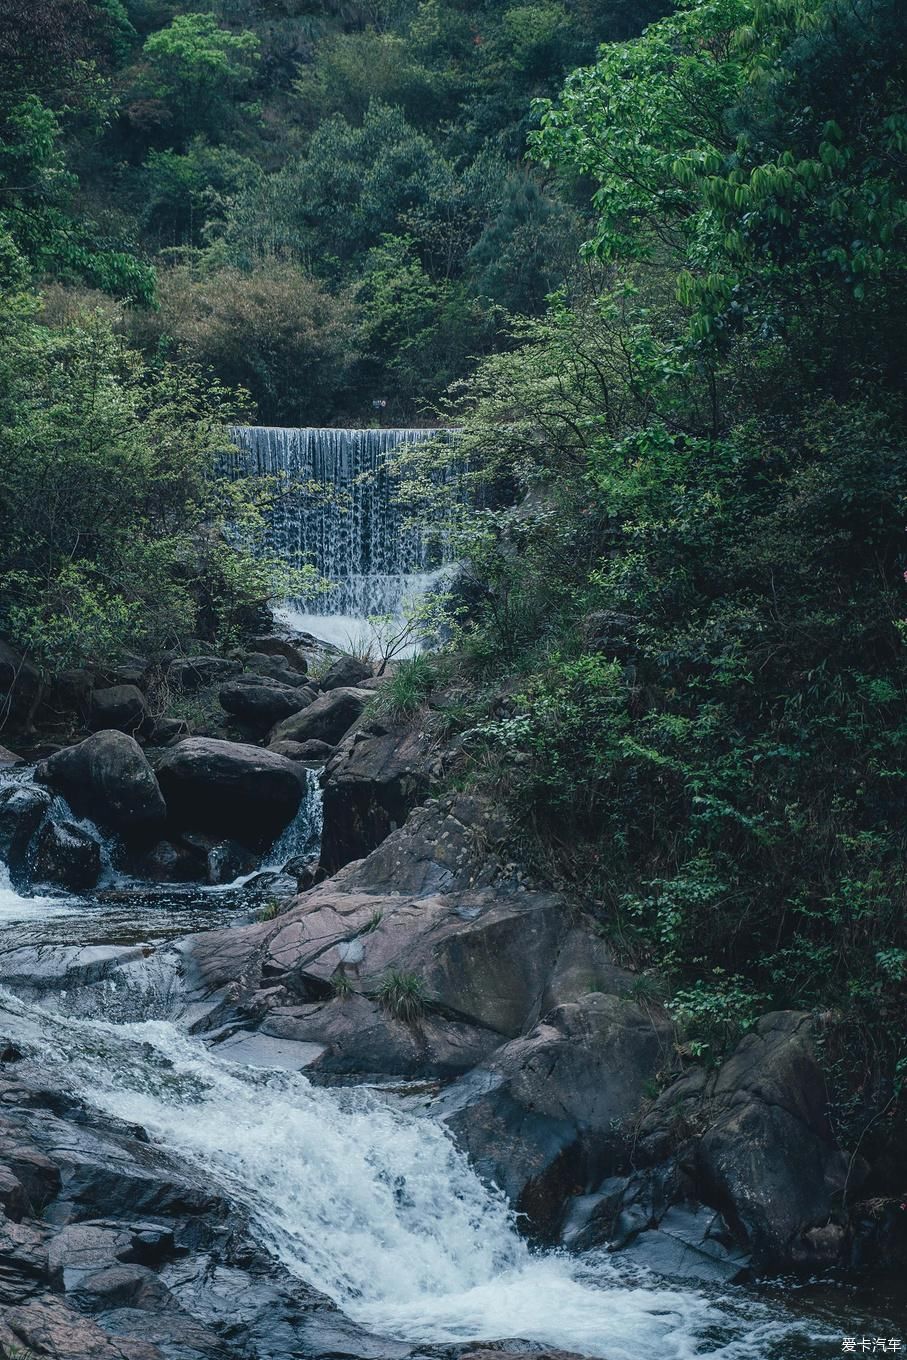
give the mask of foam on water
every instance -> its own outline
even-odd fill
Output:
[[[166,1021],[121,1026],[59,1018],[3,995],[4,1008],[18,1015],[22,1039],[40,1045],[41,1056],[58,1064],[94,1106],[145,1126],[155,1140],[180,1154],[245,1208],[262,1243],[297,1275],[332,1298],[352,1319],[380,1333],[421,1344],[520,1337],[610,1360],[637,1360],[652,1353],[665,1360],[710,1356],[731,1360],[787,1355],[782,1342],[794,1329],[758,1304],[710,1300],[698,1291],[625,1280],[607,1257],[596,1261],[593,1279],[587,1263],[555,1254],[535,1255],[517,1232],[504,1199],[484,1186],[440,1125],[426,1116],[401,1111],[366,1089],[315,1088],[300,1074],[239,1067],[223,1060]]]
[[[0,860],[0,926],[41,919],[53,914],[60,915],[70,914],[76,907],[78,899],[44,896],[24,896],[13,887],[7,866]]]

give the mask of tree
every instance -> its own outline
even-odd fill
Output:
[[[55,331],[35,324],[33,302],[17,288],[13,270],[7,268],[8,285],[0,300],[0,627],[46,674],[68,666],[109,661],[131,648],[155,651],[206,626],[222,642],[229,642],[243,605],[258,604],[279,586],[270,562],[260,554],[261,499],[218,477],[218,459],[231,447],[226,427],[241,414],[234,397],[187,366],[148,368],[115,337],[103,316],[87,315],[78,323]]]
[[[227,386],[244,388],[252,395],[263,423],[293,425],[327,423],[346,412],[357,370],[358,351],[353,312],[349,300],[327,292],[321,284],[292,263],[274,262],[247,272],[227,267],[210,272],[186,266],[163,272],[160,279],[160,311],[132,318],[132,336],[152,353],[164,346],[178,359],[217,375]]]
[[[148,69],[147,89],[151,97],[164,103],[173,116],[177,135],[184,137],[196,131],[205,131],[214,136],[224,135],[224,118],[228,119],[231,101],[247,89],[256,71],[260,50],[259,37],[246,30],[235,33],[220,27],[212,14],[190,13],[175,16],[170,25],[150,35],[144,44],[143,53]]]
[[[598,65],[571,77],[558,104],[547,106],[535,149],[545,158],[595,178],[598,225],[589,249],[605,259],[646,259],[666,250],[695,338],[718,338],[741,329],[772,334],[789,344],[798,332],[803,353],[816,349],[829,382],[839,392],[857,379],[845,351],[866,352],[853,343],[852,325],[874,328],[890,380],[897,381],[900,312],[888,314],[903,287],[907,217],[907,126],[901,105],[907,16],[897,0],[704,0],[655,25],[638,41],[606,49]],[[847,336],[846,345],[832,343],[834,335]]]

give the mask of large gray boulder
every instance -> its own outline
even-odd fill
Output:
[[[0,861],[15,873],[23,867],[30,842],[52,801],[47,791],[26,785],[13,785],[0,790]]]
[[[35,778],[63,795],[76,813],[90,817],[101,825],[126,836],[143,836],[163,822],[167,811],[157,779],[143,752],[134,738],[121,731],[99,731],[78,744],[55,753],[37,767]]]
[[[369,663],[350,655],[343,655],[334,662],[321,677],[319,682],[322,689],[327,691],[343,687],[354,687],[361,681],[373,675],[373,666]]]
[[[212,832],[257,849],[270,844],[297,813],[304,789],[304,770],[281,756],[255,746],[209,738],[190,737],[167,749],[157,762],[157,777],[166,800],[171,823],[180,828]]]
[[[672,1027],[663,1012],[643,1009],[624,997],[593,993],[555,1009],[529,1033],[514,1039],[436,1100],[435,1112],[443,1117],[482,1175],[502,1189],[517,1210],[528,1214],[538,1232],[553,1238],[559,1225],[566,1197],[580,1185],[592,1189],[622,1156],[625,1131],[622,1126],[639,1110],[646,1086],[663,1061],[671,1041]]]
[[[496,804],[485,798],[469,794],[459,794],[427,802],[413,811],[403,826],[392,833],[360,863],[351,864],[337,873],[336,881],[352,888],[381,892],[392,886],[395,891],[415,897],[502,885],[514,890],[526,885],[517,868],[507,861],[502,849],[508,835],[508,821]]]
[[[296,669],[281,657],[257,652],[243,654],[243,673],[247,675],[257,675],[264,679],[270,679],[294,688],[310,683],[306,673]]]
[[[776,1012],[763,1017],[716,1072],[693,1067],[665,1089],[639,1121],[634,1145],[636,1170],[612,1202],[606,1195],[577,1245],[595,1246],[614,1237],[635,1241],[635,1232],[643,1235],[634,1253],[643,1264],[671,1250],[660,1234],[676,1235],[669,1216],[677,1205],[699,1201],[720,1215],[725,1227],[719,1237],[726,1254],[718,1265],[730,1271],[743,1254],[758,1270],[815,1270],[842,1263],[849,1248],[842,1195],[846,1183],[856,1196],[866,1167],[857,1157],[850,1164],[836,1145],[828,1118],[828,1092],[815,1047],[815,1019],[801,1012]],[[721,1256],[713,1241],[706,1251],[713,1259]]]
[[[91,696],[89,725],[95,730],[117,730],[135,735],[147,725],[149,716],[145,696],[135,684],[125,683],[101,689],[95,689]]]
[[[842,1247],[844,1233],[832,1220],[848,1175],[848,1162],[835,1144],[828,1118],[828,1090],[815,1050],[813,1019],[804,1013],[780,1012],[764,1016],[720,1069],[709,1093],[712,1119],[697,1148],[697,1164],[702,1187],[712,1203],[728,1207],[732,1219],[760,1265],[810,1267],[831,1264]],[[854,1190],[860,1176],[852,1177]]]
[[[288,667],[304,676],[308,669],[308,663],[304,654],[296,644],[289,639],[273,634],[252,638],[248,644],[250,653],[264,654],[282,660]]]
[[[323,780],[324,796],[324,825],[321,862],[329,874],[347,863],[366,856],[380,844],[388,834],[403,825],[408,815],[428,794],[430,786],[427,742],[421,734],[411,729],[400,732],[379,723],[369,723],[346,738],[326,767]]]
[[[285,740],[301,742],[314,739],[335,746],[359,720],[367,704],[374,698],[371,692],[342,687],[321,695],[307,707],[277,724],[270,734],[270,744]]]
[[[317,696],[317,691],[306,685],[292,687],[269,678],[253,674],[239,676],[223,685],[219,692],[219,700],[222,707],[246,726],[260,733],[266,732],[278,722],[310,705]]]

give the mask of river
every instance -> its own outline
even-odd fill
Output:
[[[242,889],[178,891],[131,884],[87,898],[21,896],[3,873],[0,887],[0,1031],[34,1056],[61,1089],[78,1095],[95,1109],[143,1125],[153,1140],[196,1168],[253,1221],[261,1245],[294,1274],[330,1297],[352,1320],[382,1335],[424,1345],[514,1338],[611,1360],[718,1358],[725,1360],[798,1360],[841,1353],[842,1335],[898,1336],[897,1325],[876,1301],[826,1287],[695,1288],[622,1267],[620,1255],[538,1252],[519,1232],[503,1199],[482,1183],[421,1099],[366,1086],[319,1087],[300,1073],[229,1061],[191,1031],[181,981],[179,941],[192,931],[249,919],[250,907]],[[127,959],[99,986],[67,985],[65,953],[86,946]],[[29,958],[44,961],[33,978],[26,971]]]

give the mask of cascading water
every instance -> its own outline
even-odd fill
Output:
[[[155,1141],[174,1151],[243,1208],[255,1225],[260,1242],[292,1272],[333,1299],[353,1320],[380,1334],[424,1345],[518,1337],[611,1360],[634,1360],[654,1352],[667,1360],[709,1356],[730,1360],[782,1360],[811,1351],[810,1330],[746,1298],[710,1300],[698,1291],[667,1288],[648,1278],[629,1279],[606,1257],[583,1263],[554,1254],[536,1255],[518,1234],[502,1199],[483,1185],[440,1125],[423,1115],[406,1113],[365,1088],[318,1089],[299,1074],[242,1068],[219,1058],[170,1023],[159,1021],[118,1025],[51,1014],[0,989],[0,1000],[16,1041],[33,1048],[95,1107],[147,1129]]]
[[[301,631],[311,631],[343,646],[357,642],[365,621],[374,615],[400,617],[407,599],[423,592],[439,565],[417,530],[407,526],[405,511],[395,503],[390,459],[402,446],[438,437],[439,431],[431,429],[367,429],[236,427],[232,432],[237,450],[230,463],[231,475],[274,478],[281,493],[270,514],[269,547],[294,568],[312,564],[333,587],[324,594],[285,602],[282,617]]]

